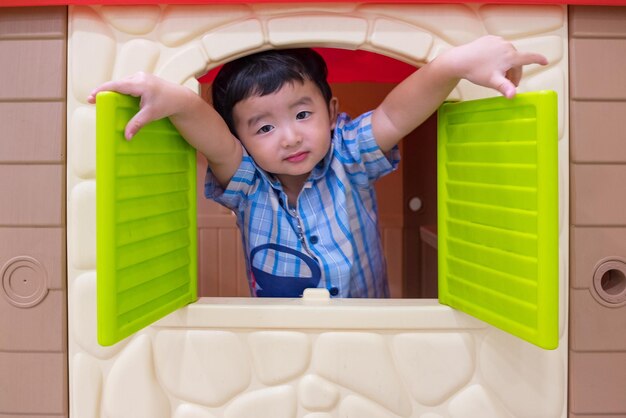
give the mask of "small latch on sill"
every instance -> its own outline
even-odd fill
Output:
[[[330,300],[330,294],[328,290],[324,288],[308,288],[304,290],[302,297],[304,301],[326,301]]]

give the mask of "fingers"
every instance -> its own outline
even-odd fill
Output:
[[[516,88],[519,84],[522,78],[523,70],[523,66],[532,64],[547,65],[548,63],[547,59],[543,55],[536,53],[518,53],[515,61],[517,65],[515,65],[505,72],[505,80],[501,80],[497,88],[506,98],[512,98],[515,94]]]
[[[516,93],[516,85],[510,80],[503,75],[495,76],[493,82],[493,87],[498,91],[504,96],[509,99],[514,97]]]
[[[108,91],[114,91],[119,93],[131,95],[137,97],[142,94],[140,86],[130,82],[123,80],[125,81],[112,81],[106,82],[101,85],[95,89],[91,92],[87,99],[89,103],[95,103],[96,96],[99,92]]]
[[[533,52],[518,51],[516,47],[511,43],[503,38],[500,37],[486,36],[489,40],[494,42],[494,44],[499,44],[504,57],[507,56],[510,60],[512,66],[521,66],[533,64],[545,65],[549,64],[547,58],[541,54]]]
[[[127,123],[127,124],[125,128],[124,134],[126,141],[130,141],[139,130],[141,127],[140,123],[133,118]]]
[[[514,63],[518,66],[528,65],[532,64],[547,65],[548,61],[546,57],[540,54],[531,52],[518,52],[517,57]]]
[[[143,126],[144,126],[150,121],[149,112],[146,108],[141,109],[130,119],[125,128],[125,137],[127,140],[131,140]]]
[[[120,93],[142,98],[139,112],[133,116],[126,126],[124,134],[127,140],[132,139],[143,126],[150,122],[151,106],[143,106],[145,96],[150,96],[151,80],[149,75],[142,73],[138,73],[121,80],[109,81],[102,84],[93,90],[89,95],[87,99],[89,103],[94,104],[98,93],[105,91],[114,91]]]
[[[97,94],[103,91],[112,91],[137,97],[142,96],[146,89],[147,84],[149,81],[149,75],[142,73],[138,73],[120,80],[109,81],[102,84],[93,90],[89,95],[87,99],[88,103],[95,103]]]
[[[495,89],[509,99],[516,95],[516,87],[520,84],[524,66],[533,64],[548,65],[548,60],[540,53],[518,51],[512,43],[498,36],[488,35],[461,47],[463,52],[456,55],[457,60],[463,64],[463,68],[470,69],[460,77],[466,79],[473,83]]]
[[[495,80],[493,84],[498,91],[508,98],[514,97],[516,93],[516,88],[519,84],[522,78],[523,70],[523,66],[532,64],[547,65],[548,61],[545,56],[537,53],[529,52],[519,52],[515,49],[515,56],[512,60],[512,67],[507,70],[504,75],[498,75],[494,76]]]
[[[103,86],[100,86],[92,91],[87,98],[87,102],[93,104],[95,104],[97,94],[102,91],[106,91],[101,87]]]
[[[125,130],[124,135],[126,140],[129,141],[133,138],[142,126],[141,123],[133,118],[128,123],[125,128]]]
[[[96,101],[96,97],[98,93],[105,91],[116,91],[121,92],[120,89],[119,84],[120,83],[111,81],[102,84],[92,91],[87,98],[88,103],[94,104]]]
[[[87,99],[89,103],[95,103],[96,97],[99,92],[106,91],[118,91],[118,87],[116,86],[120,83],[114,81],[110,81],[104,83],[96,88],[89,94],[88,99]]]

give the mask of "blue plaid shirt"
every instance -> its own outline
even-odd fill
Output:
[[[386,267],[378,225],[377,202],[372,182],[398,168],[400,155],[397,147],[385,155],[375,142],[371,125],[371,111],[353,120],[345,114],[339,115],[328,154],[314,169],[305,184],[294,207],[289,206],[286,194],[277,179],[257,166],[245,150],[241,164],[224,191],[209,170],[205,181],[205,195],[232,210],[236,214],[238,226],[241,232],[251,293],[255,296],[298,297],[306,287],[325,287],[335,297],[389,297]]]

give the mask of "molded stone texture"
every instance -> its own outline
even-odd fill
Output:
[[[260,381],[267,385],[273,385],[287,381],[300,375],[305,371],[310,361],[310,342],[307,335],[303,333],[262,331],[251,334],[248,340],[251,350],[254,368]]]
[[[298,393],[300,404],[305,408],[309,410],[320,411],[325,411],[329,410],[336,405],[340,395],[338,387],[316,375],[306,375],[299,380]]]
[[[191,331],[162,331],[157,334],[155,344],[155,358],[159,375],[166,388],[178,397],[198,404],[210,406],[220,406],[231,400],[234,396],[244,391],[250,382],[249,361],[243,345],[235,334],[231,332],[219,332]]]
[[[295,390],[290,386],[276,386],[248,392],[237,399],[224,410],[224,418],[246,418],[254,416],[256,418],[290,418],[295,415],[297,406]]]
[[[176,408],[172,418],[215,418],[215,415],[212,414],[205,409],[194,405],[187,404],[183,404]]]
[[[145,35],[154,30],[161,16],[161,7],[157,5],[136,6],[130,11],[124,6],[116,6],[104,5],[99,10],[100,13],[109,24],[119,31],[134,35]]]
[[[398,368],[405,381],[410,382],[409,389],[412,396],[421,404],[433,406],[442,402],[470,381],[473,374],[473,342],[469,334],[455,333],[416,333],[414,334],[401,334],[396,336],[393,341],[393,345],[397,360]],[[415,378],[420,376],[428,378]]]
[[[480,385],[474,384],[463,390],[454,397],[449,405],[449,416],[452,418],[473,418],[477,417],[486,418],[513,418],[514,416],[505,409],[494,394],[490,392]]]
[[[370,333],[324,333],[317,339],[313,356],[313,369],[326,379],[339,385],[343,386],[380,404],[396,414],[403,416],[409,415],[411,411],[411,404],[396,369],[393,364],[391,355],[382,336]],[[373,358],[378,359],[374,363]]]
[[[75,388],[74,395],[71,400],[71,409],[75,415],[85,418],[98,418],[99,414],[96,412],[100,410],[103,381],[103,377],[99,362],[85,353],[79,353],[74,357],[72,367],[73,371],[72,380],[75,384]]]
[[[107,417],[114,418],[124,418],[130,416],[140,418],[165,418],[170,417],[170,405],[166,394],[160,386],[155,373],[151,342],[148,336],[139,337],[130,343],[126,349],[119,355],[111,369],[104,385],[102,397],[103,409]]]

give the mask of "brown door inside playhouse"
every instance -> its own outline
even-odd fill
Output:
[[[436,209],[436,115],[434,115],[401,142],[402,160],[398,170],[377,182],[376,187],[378,197],[381,232],[386,259],[392,298],[437,298]],[[230,211],[203,197],[204,174],[207,163],[199,156],[198,173],[198,253],[199,265],[198,296],[249,296],[239,232]],[[332,76],[333,68],[329,62],[331,86],[334,94],[339,99],[340,110],[354,116],[375,108],[397,83],[389,80],[379,81],[362,80],[349,82],[342,81],[340,76]],[[210,84],[202,84],[202,93],[206,97]],[[362,54],[354,58],[354,62],[364,58]],[[406,67],[398,70],[406,72]],[[356,52],[346,51],[347,55]]]

